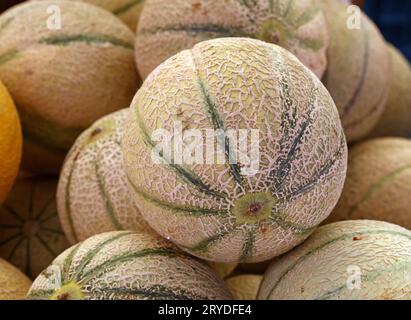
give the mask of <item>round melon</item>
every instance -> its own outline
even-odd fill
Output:
[[[388,99],[386,105],[386,109],[383,115],[377,125],[371,133],[370,137],[395,136],[410,136],[411,130],[411,68],[410,64],[400,51],[388,43],[388,49],[390,53],[391,71],[391,78]]]
[[[327,225],[320,228],[302,245],[273,262],[264,276],[258,296],[260,300],[294,300],[298,299],[321,300],[382,300],[411,299],[411,231],[398,226],[384,222],[365,220],[339,222]]]
[[[263,276],[260,275],[248,274],[241,275],[235,276],[228,278],[225,282],[228,288],[232,294],[235,300],[256,300],[258,291],[262,280]]]
[[[195,44],[205,40],[226,37],[245,37],[254,38],[277,44],[289,50],[295,55],[320,78],[326,69],[326,51],[328,44],[328,33],[325,19],[321,11],[315,3],[315,0],[283,0],[275,1],[259,0],[247,1],[230,0],[226,1],[216,0],[201,1],[195,0],[146,0],[137,30],[136,49],[136,60],[140,75],[144,78],[163,61],[184,49],[189,49]]]
[[[94,236],[70,248],[60,255],[34,282],[28,294],[28,299],[75,300],[83,299],[88,300],[102,299],[107,300],[143,300],[154,299],[189,300],[196,299],[211,300],[230,299],[231,296],[221,279],[204,263],[190,256],[184,254],[169,242],[154,234],[125,231],[114,231]]]
[[[4,85],[0,81],[0,206],[4,201],[13,184],[18,173],[21,159],[22,145],[22,134],[19,117],[17,113],[16,108],[13,101]]]
[[[0,16],[1,31],[0,36],[0,78],[8,88],[16,103],[22,123],[25,139],[23,155],[23,166],[30,171],[53,173],[58,172],[65,154],[80,133],[103,115],[128,106],[137,89],[138,79],[134,59],[134,35],[122,22],[104,9],[85,3],[64,1],[37,1],[29,1],[11,8]],[[59,16],[62,22],[59,26]]]
[[[29,289],[32,283],[30,279],[19,270],[15,267],[6,261],[0,258],[0,300],[24,300]]]
[[[208,263],[213,270],[222,278],[224,279],[231,275],[235,270],[238,264],[237,263],[233,263],[229,264],[221,263],[208,262]]]
[[[347,139],[350,142],[364,138],[376,125],[384,111],[389,89],[390,77],[390,67],[388,51],[384,40],[380,32],[370,19],[363,13],[357,17],[347,10],[347,5],[337,1],[322,0],[318,1],[327,20],[330,34],[330,44],[328,50],[328,67],[323,79],[324,83],[334,100],[340,114]],[[349,28],[346,23],[358,22],[359,28]]]
[[[144,231],[149,229],[148,224],[143,219],[128,190],[127,181],[124,171],[123,158],[121,148],[121,141],[124,131],[124,126],[130,109],[123,109],[100,119],[88,129],[77,139],[65,161],[60,177],[57,195],[57,201],[58,211],[63,228],[68,239],[73,244],[86,239],[93,235],[109,231],[124,230]]]
[[[321,221],[327,217],[337,202],[345,180],[347,148],[337,110],[330,96],[319,80],[289,52],[278,46],[257,40],[244,38],[223,38],[203,42],[169,59],[150,75],[134,98],[123,142],[123,153],[130,189],[146,221],[158,232],[192,254],[211,261],[227,263],[264,261],[287,251],[307,238]],[[196,146],[194,152],[187,145]],[[158,139],[163,134],[167,139]]]
[[[72,1],[86,2],[103,8],[115,15],[120,19],[135,33],[137,26],[140,15],[144,4],[144,0],[69,0]],[[32,0],[35,1],[40,1],[38,0]]]
[[[359,144],[351,149],[349,155],[347,177],[341,198],[327,221],[331,222],[343,220],[362,219],[382,220],[400,225],[411,230],[411,140],[399,138],[380,138]]]
[[[18,179],[7,200],[0,209],[0,257],[9,261],[26,273],[29,277],[34,278],[59,254],[68,247],[68,243],[60,226],[56,206],[55,196],[57,185],[57,180],[53,178],[26,177]]]

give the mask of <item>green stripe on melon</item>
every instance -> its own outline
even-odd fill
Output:
[[[153,70],[164,61],[182,50],[190,48],[201,41],[224,37],[249,37],[280,45],[293,53],[320,78],[324,72],[326,67],[326,51],[328,44],[328,33],[325,20],[321,11],[313,0],[280,0],[275,2],[266,0],[246,1],[231,1],[211,0],[203,2],[192,0],[170,0],[166,2],[159,0],[146,0],[137,30],[136,51],[136,60],[140,74],[144,79]]]
[[[283,253],[307,238],[330,212],[339,198],[345,176],[347,147],[337,111],[330,96],[318,79],[293,56],[279,47],[256,40],[241,38],[224,38],[204,42],[169,59],[148,77],[133,101],[123,142],[123,153],[130,190],[149,224],[159,233],[192,254],[211,261],[226,263],[263,261]],[[215,139],[215,146],[226,158],[225,164],[174,164],[170,158],[158,164],[153,161],[152,154],[156,147],[150,135],[158,129],[172,131],[177,120],[185,130],[198,129],[203,133],[207,130],[222,130],[254,129],[259,131],[260,165],[255,176],[246,176],[242,170],[246,165],[241,159],[235,164],[229,163],[232,151],[226,137]]]
[[[381,299],[410,299],[410,293],[411,281],[404,276],[411,271],[410,247],[411,235],[410,231],[398,226],[383,222],[367,220],[353,220],[330,224],[319,228],[304,244],[273,262],[266,272],[258,295],[258,299],[364,299],[368,300]],[[356,289],[350,289],[346,283],[357,285]],[[352,270],[356,272],[356,282],[352,282],[354,274]]]
[[[58,211],[65,233],[72,244],[84,240],[93,235],[108,231],[121,230],[145,231],[149,229],[142,217],[128,190],[127,181],[123,166],[123,157],[120,146],[129,109],[124,109],[99,119],[77,139],[65,161],[60,178],[57,196]]]
[[[358,144],[352,148],[349,156],[347,177],[342,195],[336,207],[328,219],[329,222],[354,219],[370,219],[386,221],[397,224],[409,229],[411,228],[411,218],[409,213],[411,208],[411,200],[409,196],[411,192],[411,141],[401,138],[379,138]]]
[[[50,271],[44,271],[34,282],[28,294],[28,299],[55,299],[59,300],[92,299],[128,300],[153,299],[230,299],[231,297],[220,278],[205,264],[184,254],[172,245],[156,235],[147,233],[143,234],[125,231],[115,231],[101,234],[90,238],[83,242],[67,250],[54,261],[50,270],[61,270],[61,281],[57,284],[57,288],[50,287]],[[190,281],[186,282],[189,276]]]

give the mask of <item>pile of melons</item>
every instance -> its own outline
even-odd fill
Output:
[[[411,67],[399,51],[385,41],[378,29],[360,9],[336,0],[228,0],[103,0],[34,0],[15,5],[0,16],[0,299],[322,299],[411,299],[411,141],[405,138],[411,134]],[[159,147],[160,137],[165,138],[171,150]],[[236,150],[245,144],[246,158]],[[234,144],[228,132],[239,134]]]

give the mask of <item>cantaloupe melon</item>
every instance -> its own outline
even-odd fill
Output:
[[[0,300],[21,300],[25,299],[27,293],[31,285],[31,280],[15,267],[6,261],[0,258]]]
[[[225,282],[228,288],[232,294],[235,300],[256,300],[258,291],[262,280],[263,276],[259,275],[249,274],[245,274],[243,275],[239,275],[228,278]]]
[[[331,222],[335,221],[357,219],[366,219],[381,220],[397,224],[411,230],[411,140],[399,138],[381,138],[379,139],[371,140],[355,146],[350,151],[349,156],[347,177],[342,195],[335,209],[330,216],[327,221]]]
[[[278,46],[257,40],[244,38],[223,38],[203,42],[169,59],[149,76],[135,97],[123,141],[123,155],[130,188],[146,221],[158,232],[192,254],[216,262],[260,262],[286,252],[309,236],[319,223],[327,217],[337,202],[345,180],[347,148],[337,110],[330,96],[319,80],[289,52]],[[185,144],[190,144],[190,129],[200,134],[195,144],[206,151],[195,162],[179,161],[179,130],[174,130],[175,125],[184,128]],[[158,133],[168,133],[172,141],[171,150],[178,157],[172,158],[158,147]],[[241,142],[249,150],[241,155],[232,137],[239,136],[241,131],[248,137]],[[222,153],[222,161],[217,161],[210,150]],[[155,150],[159,151],[160,161],[155,161]]]
[[[69,1],[59,1],[57,6],[55,1],[24,2],[8,10],[0,16],[0,78],[8,88],[16,103],[22,123],[25,139],[23,155],[24,159],[23,165],[31,171],[54,173],[58,171],[65,154],[80,133],[103,115],[128,106],[137,88],[138,79],[134,61],[133,47],[134,35],[121,21],[105,10],[89,4]],[[61,26],[57,23],[61,16]]]
[[[324,14],[327,20],[330,34],[330,44],[328,50],[328,68],[323,81],[334,100],[340,113],[346,136],[349,142],[358,140],[365,137],[375,126],[383,113],[388,94],[390,78],[390,69],[389,56],[385,41],[377,28],[369,18],[363,13],[357,17],[352,11],[347,10],[348,6],[339,1],[319,0],[318,2],[323,9]],[[352,28],[348,25],[359,21],[359,28]]]
[[[401,227],[384,222],[364,220],[339,222],[327,225],[320,228],[302,245],[273,262],[266,273],[262,282],[258,298],[273,300],[291,299],[328,300],[380,300],[411,299],[411,232]]]
[[[94,236],[68,249],[56,259],[48,270],[44,271],[34,282],[28,295],[28,299],[50,299],[65,300],[86,299],[134,300],[147,299],[170,299],[174,300],[201,299],[207,300],[222,299],[230,299],[231,296],[221,279],[204,263],[183,253],[169,242],[154,234],[125,231],[114,231]]]
[[[135,33],[140,15],[144,4],[144,0],[69,0],[72,1],[86,2],[88,3],[99,6],[109,11],[115,15],[119,18]],[[35,1],[40,1],[38,0],[32,0]]]
[[[13,101],[4,85],[0,81],[0,205],[3,203],[15,180],[19,169],[21,159],[22,145],[22,134],[19,117],[17,113],[16,108]]]
[[[60,226],[57,214],[55,196],[57,185],[57,180],[53,178],[26,177],[18,179],[6,202],[0,209],[0,257],[9,261],[26,273],[30,277],[34,278],[59,254],[68,247],[68,243]]]
[[[377,125],[371,133],[369,137],[398,136],[410,136],[411,132],[411,68],[410,64],[400,51],[388,43],[388,49],[390,53],[391,73],[391,78],[389,90],[389,94],[384,113]]]
[[[100,119],[89,128],[78,138],[67,157],[61,173],[58,187],[57,198],[58,211],[63,228],[67,237],[72,244],[82,241],[96,234],[109,231],[122,230],[144,231],[150,228],[141,215],[131,195],[128,190],[127,181],[124,171],[123,158],[121,148],[121,141],[129,109],[123,109]]]
[[[250,37],[277,44],[289,50],[294,54],[320,78],[324,72],[326,67],[326,51],[328,44],[328,33],[324,16],[313,0],[280,0],[276,1],[258,0],[230,0],[226,1],[216,0],[170,0],[166,1],[158,0],[147,0],[139,22],[136,43],[136,60],[140,75],[144,78],[163,61],[184,49],[189,49],[195,44],[205,40],[224,37]]]

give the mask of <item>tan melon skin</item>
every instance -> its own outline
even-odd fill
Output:
[[[137,0],[133,1],[127,0],[69,0],[71,1],[86,2],[103,8],[111,12],[124,22],[134,33],[137,27],[138,21],[144,4],[144,0]],[[34,1],[44,1],[42,0],[31,0]],[[130,4],[131,2],[135,2],[131,5]]]
[[[1,46],[0,55],[3,59],[0,65],[0,78],[8,88],[18,107],[26,139],[26,145],[31,144],[36,146],[27,146],[23,152],[26,163],[33,164],[28,169],[38,172],[59,172],[62,158],[82,129],[86,128],[103,115],[128,106],[137,88],[138,80],[133,55],[133,34],[121,21],[105,10],[85,3],[58,1],[62,22],[61,30],[49,29],[47,23],[52,13],[47,12],[48,7],[57,4],[53,1],[45,1],[33,2],[29,1],[16,6],[3,13],[0,17],[0,24],[4,24],[0,37]],[[88,42],[80,37],[85,35],[92,38],[104,37],[104,41]],[[72,37],[68,43],[54,42],[55,38],[67,37]],[[122,45],[112,44],[107,38],[118,40]],[[46,160],[44,164],[38,161],[39,157]],[[51,162],[54,168],[48,168]]]
[[[411,130],[411,67],[408,61],[397,48],[389,44],[387,44],[390,55],[391,71],[391,78],[388,99],[386,105],[386,109],[383,115],[374,130],[370,133],[369,137],[398,136],[403,137],[410,136]]]
[[[192,254],[214,262],[231,263],[264,261],[286,252],[307,238],[317,225],[327,217],[338,201],[345,177],[347,150],[338,114],[331,98],[318,79],[292,55],[280,47],[257,40],[241,38],[226,38],[202,42],[189,51],[184,51],[165,62],[148,77],[132,103],[130,116],[123,142],[123,153],[130,189],[146,221],[158,232]],[[140,122],[146,129],[148,136],[157,129],[164,129],[172,133],[175,121],[181,122],[185,129],[214,129],[209,114],[210,106],[200,88],[199,81],[204,84],[226,129],[259,129],[260,148],[260,166],[256,175],[244,178],[245,187],[239,188],[239,184],[233,177],[227,164],[183,165],[212,190],[226,194],[226,202],[202,191],[193,184],[185,180],[167,165],[158,165],[152,160],[151,151],[142,137]],[[280,199],[267,216],[254,218],[248,223],[242,223],[238,216],[247,212],[233,212],[238,202],[261,192],[266,192],[272,197]],[[283,172],[288,153],[290,153],[290,170],[279,187],[275,186],[276,172]],[[227,216],[191,214],[192,207],[224,212]],[[219,234],[225,234],[203,251],[195,248]],[[295,125],[280,117],[286,112],[295,107]],[[287,87],[290,91],[290,107],[286,107],[282,97],[286,95]],[[282,123],[284,127],[289,127],[289,138],[280,143],[283,134]],[[244,256],[245,244],[250,237],[254,239],[248,253]],[[182,206],[184,209],[169,210],[169,206]],[[310,118],[312,123],[308,127],[302,124]],[[163,200],[167,205],[155,204]],[[243,95],[236,94],[241,90]]]
[[[356,145],[351,149],[349,156],[347,177],[341,198],[327,221],[331,222],[343,220],[362,219],[382,220],[400,225],[411,230],[411,141],[403,138],[379,138]]]
[[[278,44],[294,54],[321,79],[327,65],[326,52],[328,44],[328,34],[325,20],[320,9],[299,27],[298,20],[305,15],[309,16],[316,5],[313,0],[301,0],[297,1],[285,0],[276,1],[270,13],[270,1],[262,0],[250,1],[222,0],[146,0],[137,30],[136,47],[136,59],[139,72],[143,79],[162,62],[182,50],[189,49],[197,43],[206,40],[223,37],[250,37]],[[273,19],[281,24],[281,28],[286,28],[291,35],[287,35],[277,27],[263,38],[259,35],[263,29],[264,23]],[[312,42],[320,42],[318,48],[311,49],[308,45],[301,45],[301,41]],[[286,12],[290,13],[284,18],[283,16]],[[213,29],[222,29],[217,32]],[[212,30],[207,32],[207,28]]]
[[[366,220],[340,222],[331,224],[318,228],[311,237],[300,246],[273,262],[264,276],[258,296],[259,300],[282,300],[286,299],[295,300],[386,300],[411,299],[411,231],[398,226],[384,222]],[[354,291],[352,286],[347,287],[347,283],[354,284],[358,285]]]
[[[151,255],[129,259],[125,259],[112,268],[108,264],[101,274],[92,277],[86,280],[80,276],[82,295],[83,300],[132,300],[149,299],[149,295],[127,293],[116,290],[116,288],[130,291],[149,290],[159,286],[166,288],[171,296],[154,296],[150,299],[178,299],[172,295],[184,294],[193,299],[220,300],[232,299],[231,295],[225,286],[223,281],[207,264],[181,252],[172,244],[153,233],[139,233],[123,231],[115,231],[94,236],[79,244],[79,247],[73,246],[61,254],[51,265],[61,271],[62,279],[65,283],[79,282],[73,280],[80,269],[82,259],[87,255],[94,254],[90,261],[83,270],[85,274],[95,267],[100,266],[111,259],[130,253],[131,254],[149,250],[166,249],[176,251],[174,255]],[[49,299],[55,290],[44,271],[34,282],[28,295],[28,299]],[[74,255],[65,274],[64,262],[70,259],[70,254]],[[51,293],[45,294],[43,290],[51,290]],[[115,240],[110,242],[106,241],[120,236]],[[94,250],[99,246],[100,250]]]
[[[141,215],[128,189],[126,177],[124,171],[122,150],[120,146],[129,109],[124,109],[104,117],[96,122],[77,139],[65,161],[60,177],[57,194],[57,204],[61,223],[69,241],[73,244],[86,239],[93,235],[108,231],[121,230],[133,230],[142,232],[150,228]]]
[[[258,291],[263,278],[264,277],[260,275],[248,274],[241,275],[235,276],[228,278],[225,282],[228,288],[234,297],[235,300],[256,300]]]
[[[0,209],[0,257],[8,260],[28,275],[29,277],[34,278],[59,254],[69,246],[68,242],[61,228],[57,213],[55,196],[57,187],[57,179],[45,177],[38,177],[30,175],[21,175],[17,181],[4,205]]]
[[[324,83],[334,100],[339,111],[348,142],[356,141],[365,137],[376,125],[384,111],[387,98],[390,80],[390,68],[389,55],[382,35],[375,25],[365,14],[361,13],[361,29],[349,29],[346,24],[352,16],[347,10],[347,5],[339,1],[317,0],[322,9],[327,20],[330,36],[330,42],[327,55],[328,61],[328,67],[323,79]]]
[[[32,283],[31,280],[15,267],[6,261],[0,258],[0,300],[24,300],[29,289]]]

